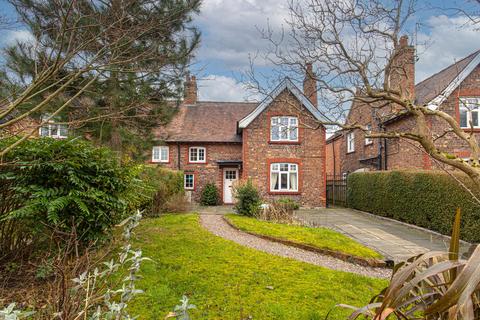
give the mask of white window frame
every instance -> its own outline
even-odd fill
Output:
[[[372,130],[372,128],[371,124],[367,124],[366,127],[365,135],[366,134],[371,134]],[[365,145],[368,146],[366,145],[371,145],[373,143],[373,139],[368,137],[365,137]]]
[[[184,173],[184,189],[187,190],[194,190],[195,188],[195,174],[193,173]],[[187,187],[187,176],[191,176],[190,175],[192,176],[192,185],[191,187]]]
[[[154,146],[152,149],[152,162],[159,163],[168,163],[169,161],[169,147],[167,146]],[[161,151],[165,151],[166,149],[166,158],[162,158],[163,152]],[[157,159],[155,152],[157,149],[158,151],[158,155],[159,157]]]
[[[294,163],[281,162],[277,163],[270,163],[270,184],[269,188],[270,192],[274,193],[279,192],[277,193],[288,192],[298,192],[299,188],[299,163]],[[278,180],[278,189],[272,188],[273,175],[276,173],[278,174],[277,182]],[[286,174],[287,178],[287,188],[282,188],[281,183],[281,176]],[[296,187],[294,188],[292,187],[291,178],[292,174],[296,174]],[[287,171],[281,169],[281,167],[287,165]]]
[[[355,151],[355,132],[353,131],[349,132],[348,132],[346,136],[347,146],[347,153],[351,153]]]
[[[279,142],[299,142],[298,118],[293,116],[275,116],[270,118],[270,141]],[[273,135],[273,131],[275,127],[278,127],[278,136],[276,139]],[[287,125],[281,124],[283,119],[286,119]],[[286,133],[286,137],[282,138],[282,132]],[[296,133],[294,137],[293,136],[292,132]]]
[[[206,163],[207,156],[205,147],[199,147],[193,146],[195,147],[189,147],[188,157],[189,161],[187,162],[192,163]],[[195,149],[196,151],[196,159],[193,159],[192,161],[192,150]],[[199,159],[200,152],[199,151],[199,150],[203,150],[203,159]]]
[[[60,128],[64,128],[64,130],[68,132],[68,127],[64,124],[56,124],[53,122],[48,122],[50,123],[46,123],[39,128],[39,135],[42,137],[49,137],[57,139],[65,139],[69,137],[66,135],[62,135],[61,132],[60,134],[61,130]],[[44,135],[42,131],[45,129],[49,130],[48,131],[48,135]],[[56,127],[56,134],[52,134],[52,130]]]
[[[467,118],[467,126],[462,126],[461,122],[459,117],[459,124],[463,129],[474,128],[480,128],[480,97],[463,97],[459,99],[459,116],[461,117],[460,115],[462,111],[466,112]],[[472,112],[476,112],[477,114],[477,125],[471,126],[472,118]]]

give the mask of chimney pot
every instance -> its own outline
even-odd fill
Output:
[[[406,35],[402,35],[400,39],[399,44],[401,48],[409,46],[408,45],[408,36]]]

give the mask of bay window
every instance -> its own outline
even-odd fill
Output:
[[[270,131],[270,141],[298,141],[298,121],[297,117],[280,116],[276,117],[271,117]]]
[[[459,103],[460,128],[480,128],[479,118],[480,106],[480,98],[460,98]]]
[[[298,192],[298,165],[293,163],[272,163],[270,166],[270,192]]]
[[[206,161],[206,151],[205,147],[190,147],[189,150],[189,162],[192,163],[205,163]]]

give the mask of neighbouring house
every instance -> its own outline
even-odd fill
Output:
[[[325,205],[325,128],[319,122],[325,120],[317,107],[316,84],[311,75],[312,70],[311,65],[307,65],[308,72],[304,82],[304,92],[298,89],[290,79],[286,78],[260,103],[237,102],[218,102],[198,101],[196,80],[194,76],[188,77],[185,86],[185,98],[173,120],[166,127],[158,128],[155,133],[158,143],[152,150],[152,162],[184,172],[184,187],[191,199],[198,202],[204,185],[212,181],[218,187],[223,203],[228,204],[235,202],[232,188],[239,179],[251,179],[267,201],[286,197],[292,198],[305,206],[317,207]]]
[[[440,109],[455,117],[466,131],[472,131],[468,123],[473,123],[475,135],[480,134],[480,50],[475,52],[415,85],[414,86],[415,60],[415,49],[408,44],[408,37],[402,37],[399,48],[401,52],[398,63],[402,63],[405,73],[392,81],[392,85],[397,85],[399,89],[418,104]],[[435,169],[439,166],[414,142],[403,139],[368,139],[363,131],[358,129],[339,131],[327,141],[327,158],[336,161],[327,167],[334,168],[343,175],[357,171],[408,169]],[[414,119],[399,112],[394,112],[393,107],[373,110],[366,102],[354,100],[346,120],[346,124],[360,124],[369,127],[374,131],[407,131],[414,127]],[[453,134],[448,132],[448,125],[441,120],[430,116],[427,120],[434,135],[438,136],[437,143],[444,151],[461,158],[467,159],[470,155],[469,150],[465,144]],[[340,150],[338,155],[329,154],[334,150]]]

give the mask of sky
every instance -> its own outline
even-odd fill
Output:
[[[251,67],[249,58],[265,51],[268,44],[261,38],[259,29],[264,29],[268,23],[273,29],[280,30],[288,16],[287,4],[289,0],[204,0],[202,6],[200,14],[194,18],[194,22],[202,33],[202,43],[196,54],[195,61],[191,71],[197,75],[200,100],[223,101],[243,101],[247,99],[253,99],[257,96],[248,91],[243,81],[245,72]],[[450,17],[437,10],[422,10],[413,18],[413,23],[418,24],[416,43],[429,42],[427,48],[419,46],[417,51],[418,59],[416,65],[416,82],[420,81],[473,52],[480,49],[480,32],[465,27],[465,20],[457,17]],[[0,32],[0,47],[4,46],[17,40],[28,39],[30,35],[27,31],[19,28]],[[435,7],[440,3],[444,5],[462,5],[462,2],[453,3],[460,0],[438,0],[439,3],[418,2],[425,7]],[[15,13],[5,0],[0,0],[0,11],[3,15],[14,17]],[[258,68],[267,73],[272,71],[273,66],[264,61],[258,61]]]

